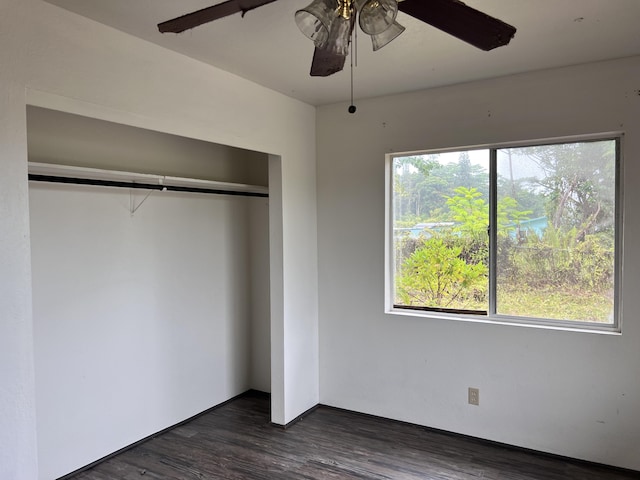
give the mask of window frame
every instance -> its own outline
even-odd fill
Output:
[[[624,221],[623,196],[623,162],[624,132],[608,132],[602,133],[480,145],[443,148],[385,154],[385,245],[384,260],[385,264],[384,281],[385,294],[384,305],[385,314],[415,317],[530,327],[605,334],[622,334],[622,288]],[[497,243],[497,232],[495,219],[497,214],[497,151],[501,149],[593,142],[600,141],[615,141],[615,160],[614,269],[614,303],[613,322],[609,324],[595,322],[516,316],[496,313],[496,299],[497,261],[495,251]],[[408,306],[394,305],[395,285],[394,231],[393,164],[395,158],[417,155],[434,154],[479,150],[489,150],[489,284],[489,305],[486,315],[456,311],[445,311]]]

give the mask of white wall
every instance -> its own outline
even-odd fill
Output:
[[[250,347],[249,351],[250,361],[250,388],[265,392],[271,392],[270,309],[270,286],[269,253],[270,249],[269,228],[269,200],[264,198],[256,198],[251,201],[248,214],[249,236],[249,250],[248,254],[250,266],[249,288],[250,294]]]
[[[0,192],[0,278],[0,477],[12,479],[35,479],[37,474],[35,431],[35,388],[33,368],[33,345],[31,317],[30,256],[28,238],[29,231],[26,150],[26,131],[23,126],[26,122],[22,96],[23,92],[18,82],[11,78],[12,73],[0,68]],[[4,25],[0,19],[0,45],[14,46],[10,40],[12,29],[3,30]],[[0,65],[4,65],[7,55],[0,54]]]
[[[0,0],[0,144],[2,148],[0,167],[0,310],[0,425],[0,478],[27,480],[37,478],[35,411],[27,182],[26,104],[34,105],[271,154],[282,162],[281,209],[274,212],[270,204],[269,218],[278,217],[282,232],[269,232],[285,244],[276,268],[281,283],[271,291],[271,357],[286,357],[294,371],[276,375],[272,372],[273,422],[285,423],[318,402],[317,292],[315,182],[315,109],[232,75],[100,25],[38,0]]]
[[[268,186],[268,159],[267,154],[159,132],[38,107],[27,106],[27,140],[29,161],[153,174]]]
[[[57,478],[131,443],[246,391],[251,386],[251,267],[249,253],[249,208],[257,199],[227,196],[166,193],[153,193],[132,216],[129,209],[129,190],[123,189],[31,183],[30,199],[37,421],[40,479]],[[136,202],[142,201],[145,192],[136,193]]]
[[[640,298],[636,293],[640,277],[640,254],[635,246],[640,235],[640,191],[635,184],[640,175],[640,99],[637,80],[640,75],[640,57],[616,61],[540,72],[359,102],[356,115],[347,114],[346,105],[321,106],[318,113],[318,198],[321,403],[332,405],[543,451],[640,470],[640,314]],[[390,315],[384,315],[384,157],[386,153],[472,145],[624,130],[625,189],[623,335],[612,336]],[[467,405],[468,386],[480,388],[481,406]]]

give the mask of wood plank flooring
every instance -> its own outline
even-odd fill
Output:
[[[268,396],[255,392],[250,392],[187,423],[143,443],[70,478],[77,480],[162,480],[222,479],[229,480],[252,479],[355,479],[512,480],[617,480],[640,479],[640,473],[613,469],[534,453],[402,423],[321,406],[286,430],[270,425]]]

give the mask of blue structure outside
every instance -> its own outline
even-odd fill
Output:
[[[398,228],[394,228],[394,235],[399,236],[405,235],[413,238],[417,238],[421,236],[428,238],[432,237],[432,232],[437,232],[454,226],[456,222],[426,222],[416,224],[411,227]],[[541,237],[548,224],[547,216],[532,219],[521,221],[519,225],[522,232],[532,232]],[[510,235],[515,238],[517,234],[516,224],[510,224],[509,227],[515,227],[511,230]]]
[[[548,225],[548,221],[546,216],[545,216],[532,219],[521,221],[519,225],[521,231],[529,232],[533,232],[540,237],[544,232]],[[514,228],[509,234],[514,238],[517,234],[517,229]],[[511,224],[510,226],[516,227],[516,224]]]

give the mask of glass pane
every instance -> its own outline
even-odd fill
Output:
[[[393,158],[393,227],[394,249],[394,302],[396,306],[407,306],[441,310],[461,310],[485,314],[488,309],[488,184],[489,150],[474,150],[436,154],[399,157]]]
[[[615,193],[615,175],[616,141],[599,141],[519,148],[501,149],[497,151],[498,195],[497,293],[496,310],[498,314],[565,320],[612,323],[614,307]]]

